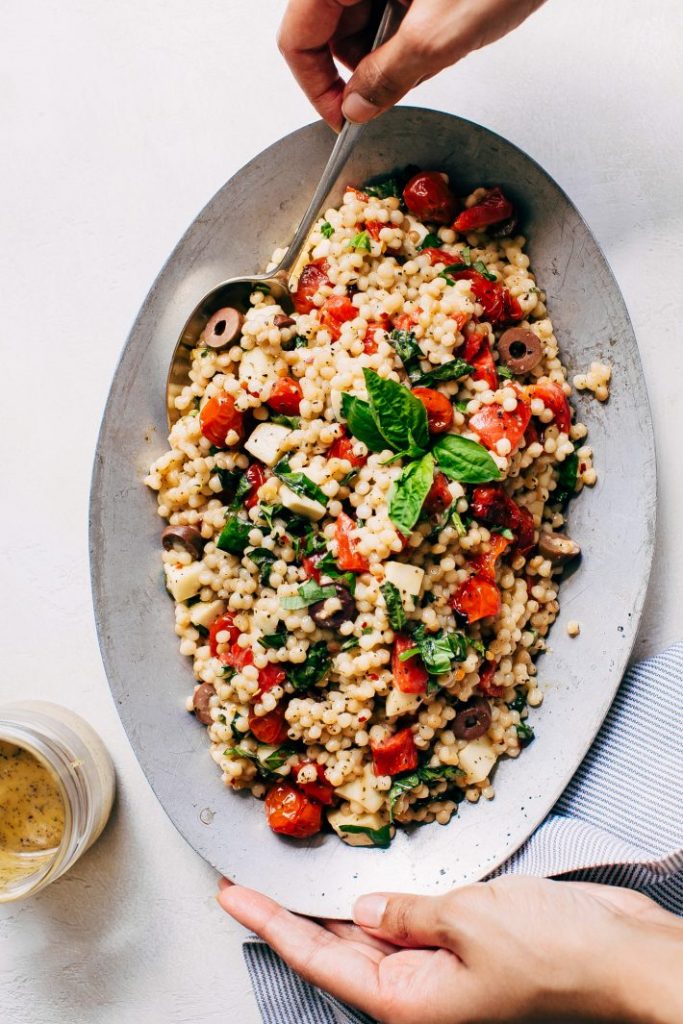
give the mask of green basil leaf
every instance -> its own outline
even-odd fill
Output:
[[[324,221],[320,227],[320,230],[324,237],[328,239],[335,233],[335,229],[328,221]]]
[[[498,534],[509,540],[514,540],[514,534],[508,527],[492,526],[490,529],[492,533]]]
[[[287,610],[296,610],[304,608],[310,605],[336,596],[336,590],[334,586],[321,586],[313,579],[309,579],[300,586],[296,595],[284,596],[280,598],[280,603],[283,608]]]
[[[486,279],[490,281],[496,281],[497,279],[496,275],[488,271],[486,264],[481,260],[476,260],[472,265],[473,269],[479,273]]]
[[[387,610],[390,624],[392,629],[398,632],[405,628],[407,620],[400,592],[399,589],[392,583],[387,581],[380,586]]]
[[[259,641],[262,646],[268,649],[273,649],[278,650],[286,645],[288,635],[284,627],[278,627],[278,631],[272,634],[268,634],[261,637]]]
[[[508,367],[500,363],[496,365],[496,370],[499,378],[510,380],[514,376],[511,371]]]
[[[462,261],[467,267],[471,266],[471,247],[467,246],[463,246],[460,251],[460,256]]]
[[[350,244],[351,248],[362,251],[371,252],[371,246],[370,237],[367,231],[362,231],[358,233],[351,239]]]
[[[306,660],[303,664],[289,665],[287,669],[287,678],[296,691],[300,691],[310,689],[323,680],[329,671],[331,660],[325,641],[318,641],[309,647]]]
[[[290,416],[282,414],[271,414],[271,422],[288,427],[294,430],[299,429],[301,424],[301,418],[298,416]]]
[[[195,624],[194,627],[198,632],[201,637],[205,638],[209,636],[209,631],[206,627],[201,624]]]
[[[465,536],[467,532],[467,529],[459,513],[455,510],[450,513],[449,519],[451,524],[455,530],[457,536]]]
[[[341,399],[341,405],[342,415],[346,420],[350,431],[354,437],[361,441],[373,452],[381,452],[387,450],[387,443],[378,429],[369,403],[343,392]]]
[[[340,826],[340,831],[351,834],[365,834],[370,838],[374,846],[381,848],[388,848],[391,842],[391,825],[387,824],[379,829],[373,829],[367,826],[349,825],[344,825]]]
[[[528,746],[535,738],[535,734],[533,728],[524,721],[516,725],[516,731],[522,747]]]
[[[474,367],[461,358],[457,358],[440,365],[416,378],[412,385],[417,386],[427,386],[431,387],[434,383],[457,380],[473,372]]]
[[[410,534],[419,517],[425,500],[433,483],[434,461],[432,454],[428,453],[419,460],[408,464],[403,470],[400,477],[393,486],[389,501],[388,513],[390,518],[403,534]]]
[[[427,248],[438,248],[442,245],[441,240],[437,234],[429,232],[417,247],[418,251],[421,251]]]
[[[294,349],[308,347],[308,337],[301,335],[296,335],[294,339]]]
[[[399,797],[424,783],[428,784],[432,782],[443,781],[452,781],[459,776],[463,776],[464,772],[459,767],[447,765],[432,767],[425,765],[408,774],[395,777],[389,793],[389,804],[392,812]]]
[[[326,543],[324,537],[317,533],[312,529],[307,535],[303,545],[302,554],[308,557],[321,551],[326,551]]]
[[[268,285],[261,283],[253,285],[253,291],[260,292],[265,295],[270,295],[270,288]]]
[[[557,503],[564,504],[575,494],[578,475],[579,459],[577,453],[573,452],[559,465],[557,486],[550,499],[553,504]]]
[[[421,374],[420,358],[424,358],[424,354],[417,341],[415,334],[411,331],[394,329],[389,336],[389,340],[399,357],[411,381],[418,378]]]
[[[426,669],[430,675],[441,675],[450,671],[453,661],[463,661],[467,656],[468,638],[461,632],[446,633],[442,630],[434,634],[427,633],[425,626],[419,625],[413,632],[413,638],[416,646],[400,655],[400,660],[407,660],[407,656],[412,656],[415,651],[419,654]]]
[[[401,198],[404,185],[402,182],[404,175],[392,174],[377,178],[374,182],[362,185],[362,190],[369,196],[381,199],[385,199],[391,197]]]
[[[323,558],[316,561],[316,568],[320,575],[329,577],[342,583],[350,592],[353,597],[355,593],[357,581],[355,574],[349,571],[342,571],[338,566],[331,552],[327,551]]]
[[[324,492],[307,476],[302,472],[291,472],[288,459],[281,459],[273,468],[274,474],[287,485],[290,489],[296,493],[316,501],[326,507],[328,499]]]
[[[527,693],[523,687],[515,687],[515,696],[512,701],[507,703],[507,707],[511,710],[519,712],[523,711],[527,704]]]
[[[489,452],[480,444],[470,439],[454,434],[447,434],[439,438],[433,449],[434,456],[440,468],[448,477],[463,483],[477,484],[500,479],[501,473]]]
[[[364,369],[363,373],[368,392],[370,407],[377,427],[394,452],[408,452],[415,457],[422,455],[429,445],[429,436],[427,414],[424,405],[405,387],[393,381],[384,379],[372,370]]]
[[[340,646],[340,651],[345,651],[350,650],[358,646],[359,642],[359,637],[351,634]],[[368,635],[374,631],[371,627],[363,628],[361,635]]]
[[[270,577],[274,563],[278,560],[278,557],[273,551],[267,548],[262,547],[258,548],[253,548],[245,552],[248,558],[258,566],[260,582],[266,586],[270,584]]]
[[[254,526],[250,521],[246,521],[238,517],[236,513],[230,512],[226,517],[226,522],[216,542],[218,548],[233,554],[242,555],[249,543],[249,535]]]
[[[273,773],[285,763],[292,755],[297,753],[292,747],[282,746],[275,750],[262,761],[259,762],[262,771],[269,775]]]
[[[259,504],[259,510],[260,514],[265,521],[269,530],[272,531],[274,527],[273,521],[276,516],[282,513],[282,506],[275,504],[271,505],[263,504]]]

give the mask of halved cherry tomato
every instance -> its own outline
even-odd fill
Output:
[[[218,647],[217,634],[221,632],[225,632],[229,635],[226,643],[234,644],[240,636],[240,632],[234,622],[234,618],[232,614],[228,613],[215,620],[209,627],[209,644],[211,656],[218,657]]]
[[[201,432],[215,447],[222,448],[226,447],[226,436],[229,431],[234,430],[241,437],[243,433],[243,417],[241,412],[236,409],[234,397],[224,392],[209,399],[201,409],[199,414]]]
[[[427,511],[432,514],[441,514],[452,504],[453,498],[449,489],[447,476],[440,472],[436,472],[432,485],[425,500],[424,506]]]
[[[258,491],[267,478],[266,472],[260,464],[256,463],[252,463],[248,468],[245,475],[250,485],[250,490],[246,496],[244,502],[245,508],[250,509],[258,503]]]
[[[356,551],[357,539],[355,535],[356,525],[353,519],[342,511],[336,521],[335,535],[337,543],[337,563],[340,569],[344,572],[348,571],[361,573],[369,570],[369,562]]]
[[[444,176],[436,171],[424,171],[416,174],[409,181],[403,191],[403,200],[409,211],[422,221],[446,224],[452,221],[456,208],[456,201]]]
[[[393,317],[392,322],[393,326],[396,330],[411,331],[413,330],[418,320],[418,315],[420,311],[416,309],[409,313],[405,312],[397,315]]]
[[[307,761],[302,761],[292,768],[292,778],[295,782],[298,789],[305,793],[309,797],[318,801],[322,804],[329,806],[334,802],[334,788],[327,780],[325,774],[324,766],[315,762]],[[311,782],[303,783],[296,781],[298,773],[302,767],[314,765],[317,775],[317,779]]]
[[[267,692],[277,686],[281,686],[286,681],[286,671],[279,665],[274,663],[270,663],[263,668],[259,670],[258,679],[259,688],[257,692],[257,696]]]
[[[480,438],[482,443],[490,450],[494,449],[498,441],[505,439],[509,440],[511,445],[511,453],[515,451],[523,438],[531,416],[529,404],[519,399],[516,409],[511,412],[507,412],[498,404],[484,405],[469,418],[469,426]]]
[[[323,556],[319,553],[309,556],[304,556],[302,560],[302,566],[308,578],[313,578],[318,583],[320,583],[321,574],[317,566],[317,564]]]
[[[505,688],[493,683],[492,680],[498,667],[498,663],[494,661],[486,661],[479,669],[479,680],[478,687],[481,692],[487,696],[494,697],[502,697],[505,692]]]
[[[299,313],[309,313],[315,306],[313,299],[321,285],[327,285],[331,283],[328,276],[329,265],[326,259],[320,258],[305,265],[298,280],[296,289],[292,296],[295,309]]]
[[[396,634],[392,651],[391,665],[394,684],[402,693],[422,693],[427,691],[428,674],[419,655],[414,656],[404,661],[400,661],[400,655],[415,646],[412,638],[402,634]]]
[[[560,431],[568,433],[571,427],[571,410],[566,396],[560,386],[552,381],[547,383],[531,385],[528,389],[530,396],[540,398],[546,407],[553,412],[555,422]]]
[[[453,280],[468,279],[471,283],[471,290],[475,298],[483,307],[485,318],[495,325],[521,319],[524,314],[517,301],[502,282],[488,280],[476,270],[470,268],[449,273]]]
[[[497,390],[499,386],[499,381],[497,369],[491,350],[487,334],[479,330],[473,330],[467,337],[462,352],[462,357],[475,368],[472,376],[474,380],[484,380],[491,390]]]
[[[475,517],[485,523],[510,528],[515,535],[516,551],[525,556],[533,546],[535,537],[535,526],[533,517],[529,510],[519,505],[505,492],[500,484],[490,484],[474,487],[470,501],[470,510]]]
[[[379,744],[370,744],[374,765],[375,774],[379,776],[391,776],[415,769],[418,764],[418,754],[415,746],[411,729],[407,728],[398,732]]]
[[[428,255],[432,266],[442,263],[446,266],[452,265],[460,262],[459,257],[455,254],[450,253],[443,249],[436,247],[426,247],[420,251],[419,255]]]
[[[434,434],[439,434],[447,432],[453,424],[454,418],[454,411],[450,401],[446,396],[437,390],[423,387],[417,387],[412,390],[413,395],[419,399],[425,407],[427,413],[429,433]]]
[[[289,783],[284,781],[272,787],[265,800],[265,807],[268,824],[274,832],[297,838],[307,838],[319,832],[322,825],[322,805],[311,799]]]
[[[464,210],[460,213],[453,224],[453,229],[460,232],[467,232],[481,229],[493,224],[509,219],[514,214],[514,208],[511,202],[503,193],[500,187],[496,186],[488,191],[486,195],[475,205]]]
[[[354,319],[359,315],[359,311],[348,296],[335,294],[328,297],[325,301],[320,314],[320,321],[330,332],[334,340],[338,340],[341,335],[342,324]]]
[[[285,707],[279,704],[274,710],[261,716],[256,716],[252,710],[249,714],[249,729],[259,742],[270,745],[277,745],[284,742],[288,737],[288,724],[285,717]]]
[[[459,586],[451,599],[451,604],[457,613],[466,618],[470,624],[480,619],[498,614],[502,606],[500,591],[494,582],[484,576],[475,574],[471,576]]]
[[[303,396],[299,382],[289,377],[282,377],[276,382],[267,401],[267,405],[275,412],[289,416],[294,416],[298,414]]]
[[[482,576],[495,582],[496,563],[498,559],[505,551],[511,542],[510,540],[500,534],[493,534],[490,540],[488,551],[480,553],[470,560],[469,565],[474,573]]]
[[[238,643],[233,642],[228,650],[223,652],[219,656],[220,661],[226,665],[234,668],[240,672],[245,666],[253,664],[253,651],[249,648],[241,647]]]
[[[328,458],[337,458],[346,460],[355,468],[361,468],[367,461],[367,456],[357,455],[354,450],[354,441],[344,433],[341,436],[337,437],[328,450],[327,455]]]
[[[365,227],[369,235],[375,240],[379,240],[380,231],[386,226],[383,222],[375,220],[367,220],[365,223]]]
[[[391,327],[391,321],[388,315],[383,312],[379,319],[368,322],[363,344],[365,354],[376,354],[379,342],[383,340],[384,333],[390,331]]]

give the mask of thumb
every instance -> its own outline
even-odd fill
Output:
[[[411,33],[406,30],[405,20],[398,32],[379,48],[371,52],[359,63],[345,88],[341,111],[347,120],[358,124],[367,122],[391,107],[424,78],[435,72],[434,61],[427,58],[424,47],[417,48],[410,44]]]
[[[447,909],[443,897],[429,897],[406,894],[372,894],[361,897],[356,901],[353,912],[353,921],[365,930],[398,946],[411,947],[441,947],[450,948],[454,939],[449,926]]]

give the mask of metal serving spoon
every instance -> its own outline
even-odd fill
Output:
[[[198,303],[185,325],[175,348],[168,373],[166,391],[168,428],[182,415],[174,402],[188,382],[192,352],[211,317],[220,310],[226,308],[239,312],[218,321],[213,330],[216,347],[220,347],[238,336],[241,323],[240,313],[248,308],[250,295],[256,285],[266,285],[274,298],[285,310],[291,310],[293,306],[289,285],[290,276],[324,201],[347,161],[364,127],[346,122],[339,134],[315,192],[289,246],[285,255],[276,268],[267,273],[232,278],[216,286]],[[393,0],[388,0],[371,49],[377,49],[395,30],[399,14]]]

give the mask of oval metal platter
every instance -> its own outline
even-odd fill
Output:
[[[274,247],[288,243],[334,142],[329,128],[319,122],[296,131],[261,153],[228,182],[197,217],[158,276],[136,320],[116,371],[99,436],[91,493],[91,570],[99,641],[110,686],[130,742],[155,793],[179,831],[201,856],[232,880],[260,889],[300,913],[346,917],[357,894],[380,889],[434,893],[485,877],[522,844],[550,810],[587,751],[612,702],[636,635],[653,554],[656,492],[653,432],[639,352],[620,291],[594,237],[571,202],[549,175],[518,148],[484,128],[445,113],[401,106],[370,125],[330,198],[338,201],[342,186],[406,164],[447,170],[460,194],[478,184],[501,184],[517,203],[533,269],[543,290],[570,377],[597,359],[613,365],[611,396],[607,405],[578,394],[578,417],[587,424],[600,482],[571,505],[570,530],[584,552],[580,566],[560,588],[561,611],[538,669],[546,701],[532,716],[537,738],[518,760],[501,763],[495,775],[496,799],[463,806],[448,826],[432,825],[399,833],[388,850],[350,848],[330,834],[303,843],[277,837],[267,828],[261,801],[226,789],[208,752],[207,732],[183,708],[194,683],[190,661],[179,654],[172,603],[162,584],[159,519],[154,495],[141,483],[150,462],[166,449],[164,386],[171,352],[189,313],[203,294],[227,277],[263,269]],[[570,640],[565,626],[571,618],[581,621],[581,637]]]

